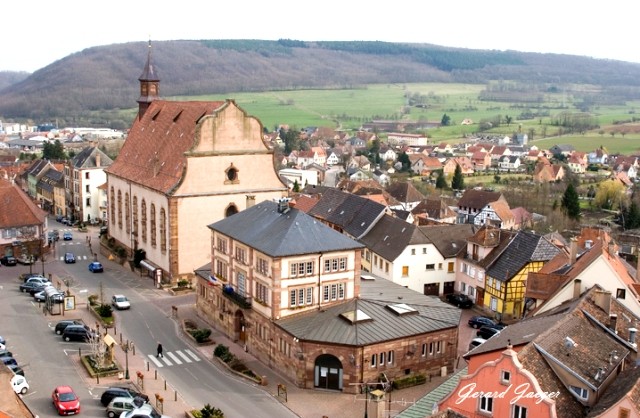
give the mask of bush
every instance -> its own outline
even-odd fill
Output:
[[[206,404],[200,411],[198,411],[200,414],[200,418],[224,418],[224,414],[223,413],[220,409],[210,406],[210,404]]]
[[[401,389],[422,384],[426,383],[426,376],[421,374],[411,375],[403,378],[395,379],[393,382],[393,389]]]
[[[88,298],[89,304],[92,305],[92,306],[97,304],[97,299],[98,301],[99,296],[95,294],[91,294],[93,295],[89,295]]]
[[[202,343],[208,340],[210,335],[212,331],[209,329],[204,328],[206,329],[201,329],[189,330],[189,332],[194,338],[198,343]]]
[[[177,282],[178,289],[179,288],[189,288],[191,287],[191,283],[189,280],[185,279],[182,279]]]
[[[102,304],[96,308],[96,312],[102,317],[104,318],[108,318],[113,316],[113,311],[111,306],[107,304]]]
[[[215,349],[214,352],[214,356],[221,358],[224,356],[229,354],[229,348],[226,346],[222,344],[218,344]]]

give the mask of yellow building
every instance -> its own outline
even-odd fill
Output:
[[[524,297],[528,272],[538,272],[544,264],[561,251],[545,238],[530,232],[520,231],[513,238],[506,248],[486,270],[485,281],[484,306],[496,314],[497,318],[521,318],[523,314],[525,301]]]

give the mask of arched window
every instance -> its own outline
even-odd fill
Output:
[[[141,236],[142,242],[146,243],[147,241],[147,220],[146,205],[146,201],[143,199],[141,203]]]
[[[150,207],[150,227],[151,243],[152,247],[156,248],[156,237],[157,233],[156,224],[156,215],[155,204],[152,203]]]
[[[131,217],[130,198],[128,193],[125,193],[125,226],[126,232],[128,235],[131,231]]]
[[[162,253],[165,253],[167,249],[166,225],[166,213],[164,208],[161,208],[160,213],[160,241],[161,249]]]
[[[229,217],[239,212],[238,211],[237,207],[233,204],[232,204],[228,206],[225,212],[225,217]]]
[[[122,229],[122,193],[119,189],[117,196],[117,200],[118,220],[118,225],[119,229]]]
[[[113,186],[111,187],[110,196],[110,204],[111,220],[111,224],[115,226],[115,219],[116,214],[115,205],[116,200]]]
[[[133,234],[136,238],[138,235],[138,207],[137,196],[133,196],[133,209],[132,214],[133,220],[132,231],[133,229]]]
[[[239,170],[231,163],[229,167],[225,170],[225,179],[224,184],[238,184],[239,182]]]

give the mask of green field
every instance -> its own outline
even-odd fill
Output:
[[[367,121],[382,119],[440,122],[445,113],[451,118],[451,125],[425,131],[435,144],[443,141],[458,142],[464,137],[479,131],[479,123],[484,120],[503,119],[510,117],[511,121],[489,130],[484,133],[510,136],[519,131],[534,137],[530,143],[545,149],[556,144],[572,144],[578,150],[587,152],[601,146],[606,147],[609,153],[636,153],[640,148],[640,124],[633,126],[627,124],[624,136],[620,133],[623,125],[614,123],[620,121],[630,121],[640,106],[639,102],[616,105],[594,105],[588,112],[600,127],[581,134],[562,134],[559,127],[553,124],[553,118],[564,112],[578,113],[575,96],[557,92],[539,94],[542,100],[534,103],[519,103],[479,100],[479,94],[487,86],[478,84],[423,83],[419,84],[400,84],[368,85],[361,88],[333,90],[301,90],[181,97],[171,97],[170,100],[221,100],[232,98],[250,114],[258,118],[266,129],[270,131],[281,125],[299,129],[310,126],[324,126],[347,130],[357,130]],[[423,98],[426,108],[408,106],[409,98],[417,95]],[[463,119],[471,119],[474,123],[470,125],[460,125]],[[543,115],[534,117],[520,118],[524,113]],[[578,87],[572,86],[574,93],[580,89],[587,90],[589,86]]]

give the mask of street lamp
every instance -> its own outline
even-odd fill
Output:
[[[125,354],[125,379],[129,380],[130,376],[129,374],[128,359],[128,354],[129,350],[133,349],[133,343],[128,340],[121,346]]]

